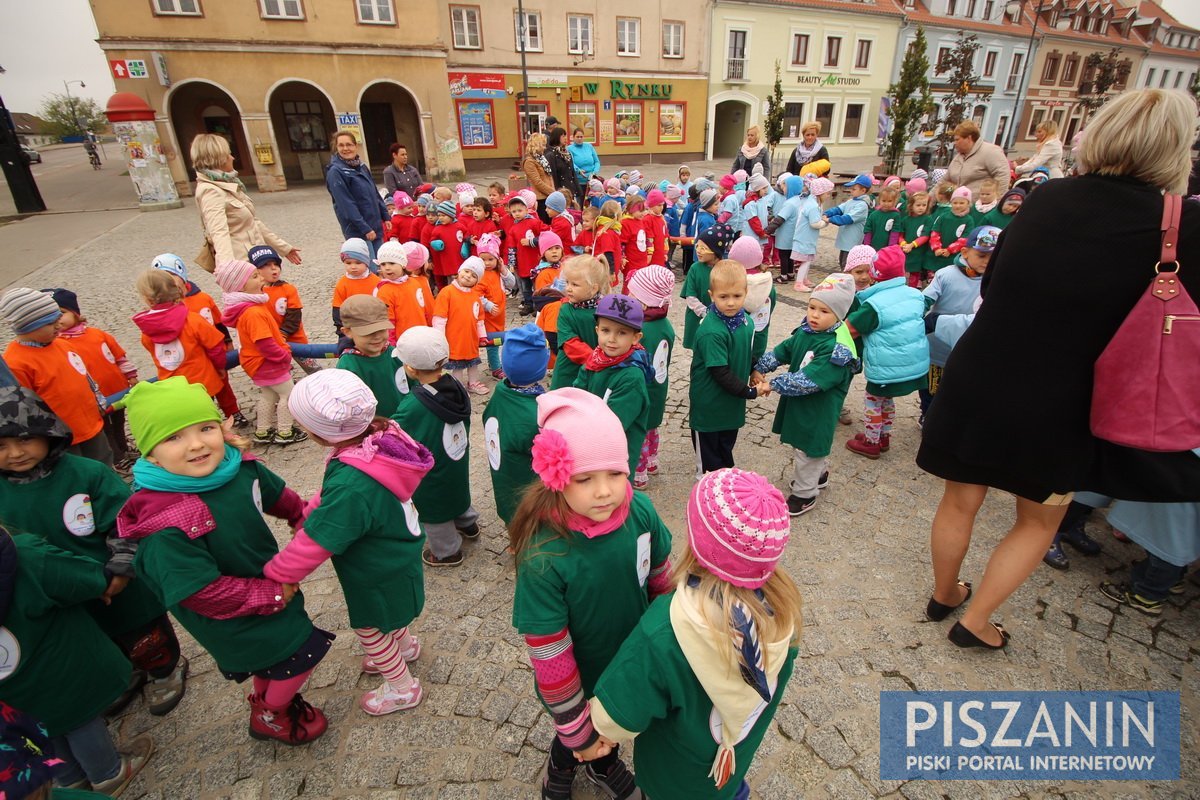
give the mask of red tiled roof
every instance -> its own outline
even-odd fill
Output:
[[[907,7],[904,0],[892,0],[905,16],[909,20],[925,24],[930,24],[945,28],[951,28],[999,34],[1014,34],[1027,35],[1031,28],[1031,22],[1026,14],[1022,14],[1020,22],[1014,23],[1005,15],[999,23],[989,23],[966,18],[950,17],[933,13],[922,0],[915,0],[913,7]]]
[[[1137,8],[1140,17],[1147,17],[1160,19],[1174,29],[1194,33],[1198,32],[1197,30],[1181,23],[1157,3],[1152,0],[1142,0]]]

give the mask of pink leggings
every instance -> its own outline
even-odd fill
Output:
[[[311,669],[298,675],[282,680],[274,680],[253,676],[254,693],[262,697],[266,705],[272,708],[281,708],[287,705],[297,693],[311,674]]]
[[[406,628],[386,632],[375,628],[354,629],[356,634],[366,654],[385,680],[397,690],[404,691],[410,688],[414,679],[408,669],[403,653],[413,648],[416,642]]]
[[[641,450],[640,457],[636,472],[640,476],[645,476],[651,467],[657,469],[660,438],[658,427],[647,431]]]

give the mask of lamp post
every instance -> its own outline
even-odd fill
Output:
[[[63,81],[63,83],[71,113],[72,119],[81,132],[86,132],[77,115],[77,111],[75,101],[70,92],[69,85],[73,83],[78,83],[81,88],[86,88],[86,84],[81,80],[74,80],[70,81]]]
[[[1027,77],[1030,65],[1034,59],[1034,46],[1041,12],[1050,8],[1050,6],[1035,5],[1032,9],[1033,22],[1018,87],[1017,101],[1013,113],[1013,119],[1006,137],[1005,151],[1011,150],[1023,106],[1026,99],[1027,87]],[[1010,15],[1024,8],[1026,0],[1011,0],[1005,7],[1006,12]],[[1054,27],[1062,29],[1063,25],[1075,12],[1070,9],[1064,9],[1059,11],[1060,18]]]

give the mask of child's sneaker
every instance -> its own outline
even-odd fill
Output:
[[[816,488],[819,490],[825,490],[830,484],[830,474],[827,469],[819,478]]]
[[[273,438],[273,442],[278,445],[285,446],[305,441],[309,438],[307,433],[306,433],[294,425],[288,432],[277,432]]]
[[[847,440],[845,447],[849,450],[873,460],[879,459],[881,451],[880,444],[868,442],[864,436],[861,438],[854,438]]]
[[[162,716],[168,713],[178,705],[186,691],[186,678],[189,666],[189,662],[184,656],[180,655],[175,669],[168,675],[162,678],[149,680],[144,688],[144,697],[147,705],[147,709],[151,715]]]
[[[242,412],[238,411],[233,416],[234,423],[235,427],[240,428],[249,427],[251,423]]]
[[[649,483],[648,473],[635,473],[632,481],[632,485],[635,490],[644,490],[648,487]]]
[[[1115,584],[1108,582],[1102,582],[1099,587],[1099,591],[1110,599],[1127,605],[1147,615],[1154,616],[1161,615],[1165,602],[1161,600],[1152,600],[1131,591],[1129,585],[1124,583]]]
[[[494,379],[498,381],[502,381],[506,379],[506,374],[503,369],[499,368],[498,369],[492,370],[491,374]]]
[[[644,796],[640,789],[636,788],[634,776],[620,759],[613,761],[606,774],[599,773],[591,763],[585,763],[583,769],[584,777],[598,788],[605,796],[614,800],[641,800]]]
[[[270,444],[274,442],[276,438],[276,432],[274,428],[264,430],[256,430],[251,437],[253,442],[259,444]]]
[[[547,757],[539,777],[542,800],[571,800],[571,788],[575,774],[575,766],[565,770],[556,769],[551,762],[550,756]]]
[[[468,383],[467,388],[468,392],[478,395],[487,395],[489,391],[488,387],[480,381],[473,381]]]
[[[361,709],[366,713],[373,716],[381,716],[399,711],[413,708],[419,704],[423,697],[423,692],[419,681],[414,678],[411,687],[407,690],[402,692],[397,690],[389,683],[385,681],[380,687],[364,694],[359,703]]]
[[[440,558],[434,555],[431,550],[427,548],[422,552],[422,560],[424,564],[431,567],[460,566],[463,562],[463,557],[461,549],[453,554]]]
[[[787,502],[789,516],[797,517],[804,514],[811,510],[815,505],[817,497],[803,498],[793,495],[789,495]]]
[[[843,406],[839,413],[838,422],[843,425],[848,425],[852,424],[852,418],[848,409]]]
[[[480,529],[478,523],[472,523],[465,528],[456,528],[462,537],[469,540],[473,540],[478,538],[480,534]]]
[[[91,789],[96,793],[113,797],[119,796],[146,765],[154,750],[154,742],[149,736],[143,735],[131,740],[129,752],[121,756],[119,772],[112,778],[93,784]]]

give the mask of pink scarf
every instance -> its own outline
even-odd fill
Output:
[[[611,533],[621,527],[625,522],[629,514],[633,492],[632,486],[627,482],[625,499],[613,512],[607,520],[600,522],[592,520],[573,511],[569,513],[566,525],[569,530],[581,533],[587,538],[591,539]]]

